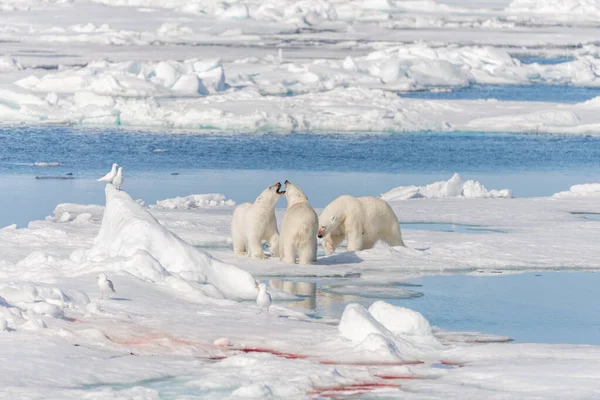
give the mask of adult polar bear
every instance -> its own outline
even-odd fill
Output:
[[[316,261],[318,220],[318,216],[309,203],[308,199],[302,190],[297,186],[286,180],[285,182],[286,188],[285,193],[288,204],[288,206],[281,225],[280,248],[279,252],[281,261],[285,263],[296,263],[297,257],[300,264],[309,264]]]
[[[372,248],[380,239],[392,246],[405,246],[401,234],[399,222],[395,214],[389,205],[381,199],[370,196],[357,198],[347,195],[343,195],[334,200],[324,209],[319,217],[319,227],[317,237],[323,238],[323,246],[327,255],[332,254],[345,238],[348,238],[348,251],[357,251]]]
[[[277,229],[277,223],[275,215],[275,205],[278,200],[285,192],[280,190],[282,185],[279,182],[267,188],[259,195],[253,203],[248,202],[241,204],[235,208],[232,219],[232,233],[234,253],[240,255],[246,254],[250,257],[263,259],[267,258],[263,251],[262,245],[262,241],[266,240],[269,245],[271,253],[275,257],[279,256],[279,233]]]

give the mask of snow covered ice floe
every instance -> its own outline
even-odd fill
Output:
[[[566,197],[589,196],[600,196],[600,183],[588,183],[586,184],[582,184],[574,185],[570,187],[569,191],[565,191],[559,192],[553,195],[553,197]]]
[[[474,198],[512,198],[512,193],[509,189],[495,190],[488,190],[479,182],[471,180],[465,181],[457,172],[447,181],[440,181],[429,184],[425,186],[400,186],[382,194],[381,198],[387,201],[402,200],[417,198],[447,198],[451,197]]]
[[[418,397],[445,398],[449,395],[478,398],[499,386],[498,380],[515,384],[502,387],[506,398],[545,395],[550,388],[559,389],[575,378],[579,380],[570,395],[597,391],[598,349],[592,346],[508,345],[487,344],[482,341],[502,340],[488,336],[437,331],[419,312],[377,301],[367,309],[355,304],[348,306],[340,322],[312,320],[283,305],[276,289],[268,288],[274,295],[271,316],[258,317],[253,275],[276,271],[281,275],[300,275],[308,268],[332,271],[359,270],[358,281],[377,282],[393,281],[426,270],[459,270],[476,265],[480,268],[550,268],[571,258],[574,268],[600,268],[593,250],[598,232],[594,223],[583,223],[569,211],[593,211],[596,203],[589,197],[489,200],[450,198],[390,202],[399,216],[419,220],[469,223],[501,227],[509,232],[490,241],[480,234],[476,242],[454,233],[405,231],[408,247],[429,247],[428,251],[379,247],[353,255],[333,255],[326,265],[282,267],[278,260],[254,261],[222,251],[202,252],[178,238],[202,238],[209,241],[229,236],[232,207],[143,208],[128,195],[107,185],[107,207],[61,204],[46,221],[33,221],[26,229],[0,229],[1,274],[0,292],[6,329],[0,335],[0,359],[20,368],[3,375],[0,393],[51,393],[62,398],[81,398],[83,392],[92,397],[104,390],[118,390],[122,397],[131,398],[136,394],[122,387],[142,389],[147,397],[158,397],[159,389],[146,380],[176,379],[165,381],[174,391],[179,384],[199,390],[198,396],[219,398],[226,394],[270,393],[273,398],[309,398],[317,393],[356,393],[357,388],[385,391],[386,396],[404,397],[407,391]],[[90,302],[100,295],[93,276],[105,270],[119,289],[118,299]],[[235,302],[221,297],[243,298],[245,281],[251,285],[249,301]],[[37,351],[15,358],[15,349],[25,344]],[[543,245],[560,233],[562,239],[550,247]],[[225,348],[214,344],[220,338],[228,338]],[[581,370],[572,366],[581,364],[590,375],[581,376]],[[444,369],[434,367],[441,362],[451,365]],[[542,379],[548,373],[553,379]]]
[[[192,195],[157,201],[156,205],[150,205],[150,208],[175,209],[188,209],[204,207],[231,207],[235,206],[235,201],[228,199],[222,194],[199,194],[197,195]]]
[[[83,66],[64,66],[55,71],[20,70],[7,75],[21,77],[0,88],[0,114],[6,122],[35,123],[64,123],[108,126],[151,127],[200,131],[257,132],[385,132],[442,131],[491,131],[582,134],[596,132],[600,119],[595,111],[597,100],[592,100],[574,105],[483,100],[459,101],[398,98],[395,91],[433,88],[454,88],[477,84],[552,84],[590,86],[600,86],[595,70],[600,67],[598,58],[591,54],[578,56],[571,61],[555,64],[522,63],[505,49],[488,46],[429,45],[421,43],[390,47],[360,56],[348,56],[344,59],[287,60],[276,57],[247,57],[223,62],[219,57],[202,59],[112,62],[96,59]]]

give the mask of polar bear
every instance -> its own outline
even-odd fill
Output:
[[[383,240],[391,246],[405,246],[401,234],[399,222],[391,207],[382,199],[371,196],[357,198],[347,195],[343,195],[334,200],[324,209],[319,217],[319,227],[317,237],[323,238],[323,246],[327,255],[332,254],[345,238],[348,238],[348,251],[355,251],[372,248],[378,240]]]
[[[309,264],[316,261],[318,220],[318,216],[309,203],[307,197],[299,187],[286,180],[285,183],[286,187],[285,194],[288,204],[288,206],[281,225],[280,246],[279,252],[281,261],[287,263],[295,263],[297,256],[300,264]]]
[[[280,190],[282,185],[278,182],[264,190],[256,199],[253,204],[249,202],[241,204],[234,209],[232,220],[232,233],[234,253],[240,255],[246,254],[250,257],[263,259],[267,258],[263,251],[262,242],[264,239],[268,242],[272,255],[276,257],[279,255],[279,236],[275,214],[275,205],[279,199],[285,192]]]

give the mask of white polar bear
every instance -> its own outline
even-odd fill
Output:
[[[275,214],[275,205],[278,200],[285,192],[280,191],[282,184],[278,183],[267,188],[257,197],[254,203],[249,202],[241,204],[234,209],[232,220],[232,233],[234,253],[240,255],[247,254],[249,257],[262,259],[267,258],[263,251],[262,242],[264,239],[268,242],[272,255],[276,257],[279,255],[279,236]]]
[[[295,263],[297,256],[300,264],[309,264],[316,261],[318,220],[318,216],[309,203],[307,197],[299,187],[286,180],[285,182],[286,188],[285,193],[288,204],[288,206],[281,225],[280,248],[279,252],[281,261],[287,263]]]
[[[405,246],[401,234],[399,222],[391,207],[382,199],[370,196],[357,198],[347,195],[343,195],[334,200],[324,209],[319,217],[319,228],[317,236],[324,239],[323,246],[327,255],[332,254],[345,238],[348,238],[348,251],[357,251],[372,248],[380,239],[392,246]]]

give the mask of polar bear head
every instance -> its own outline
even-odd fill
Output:
[[[317,235],[320,239],[326,236],[337,229],[342,222],[344,218],[343,212],[344,210],[340,208],[336,202],[332,202],[325,208],[319,217],[319,227]]]
[[[255,203],[263,203],[268,204],[274,206],[277,201],[281,196],[285,194],[285,191],[280,190],[282,186],[280,182],[279,182],[267,188],[256,198]]]
[[[286,179],[285,184],[286,188],[285,193],[288,204],[288,208],[294,204],[304,202],[308,202],[308,198],[304,193],[298,186],[293,184]]]

